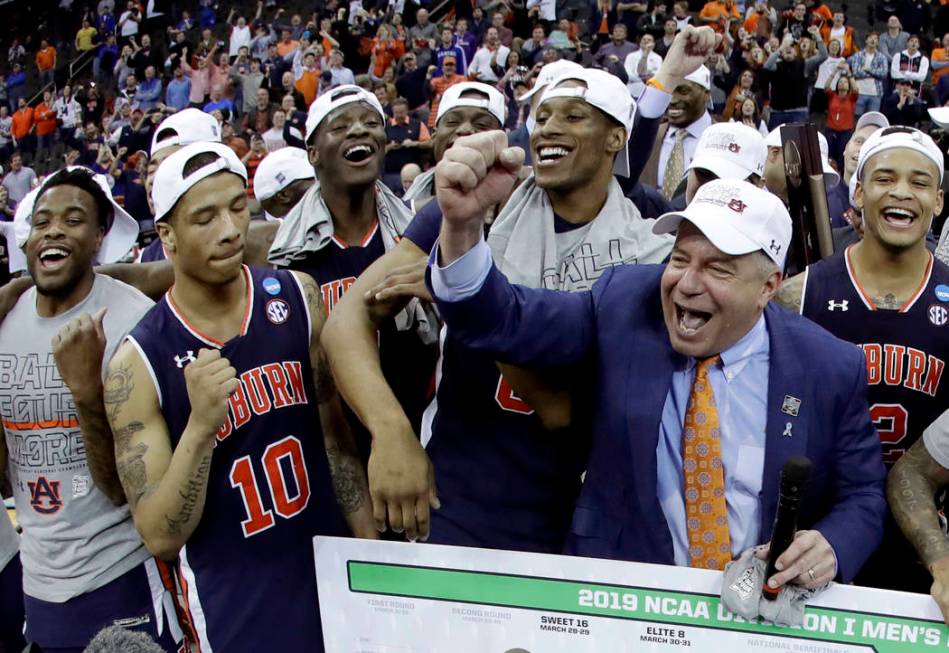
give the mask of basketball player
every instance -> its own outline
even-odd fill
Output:
[[[234,652],[269,650],[323,651],[311,541],[313,536],[346,534],[374,535],[365,483],[330,375],[317,343],[324,316],[318,288],[307,275],[249,268],[241,264],[248,221],[245,169],[231,149],[220,143],[195,143],[170,155],[157,171],[153,193],[158,230],[175,270],[175,286],[139,323],[111,361],[105,387],[108,418],[114,432],[117,466],[137,527],[150,551],[163,558],[179,557],[182,583],[201,649]]]
[[[947,296],[938,289],[949,282],[949,268],[934,258],[925,245],[933,218],[943,207],[943,154],[928,135],[908,127],[888,127],[873,133],[861,147],[856,174],[855,206],[863,212],[864,238],[841,252],[808,267],[805,273],[789,280],[779,292],[779,302],[817,322],[837,336],[862,346],[866,358],[870,412],[881,438],[885,465],[892,466],[949,404],[949,387],[941,383],[949,353]],[[867,564],[856,582],[885,588],[919,592],[929,590],[930,577],[890,518],[882,546]]]
[[[167,651],[177,650],[173,639],[181,639],[170,596],[165,594],[161,570],[148,553],[134,527],[116,472],[111,437],[105,418],[102,377],[104,363],[152,303],[132,287],[93,272],[93,262],[114,260],[128,251],[138,231],[137,222],[112,202],[106,180],[85,168],[69,167],[52,175],[21,208],[18,243],[24,248],[35,287],[22,296],[0,327],[0,414],[5,432],[0,460],[6,460],[22,529],[21,547],[27,638],[48,651],[82,651],[98,630],[113,624],[130,626],[160,640]]]
[[[424,264],[440,219],[437,203],[424,206],[398,246],[365,272],[329,319],[323,338],[342,394],[374,437],[369,465],[370,489],[378,528],[404,529],[409,538],[433,536],[433,541],[559,552],[566,531],[585,457],[583,440],[562,429],[570,423],[568,392],[561,387],[538,387],[534,379],[519,378],[516,392],[508,376],[517,371],[507,367],[503,378],[494,362],[475,355],[443,336],[439,386],[424,425],[423,438],[429,449],[421,447],[410,420],[380,372],[375,333],[380,309],[398,310],[397,296],[419,293],[416,266]],[[596,120],[597,136],[564,127],[565,108],[557,108],[551,128],[536,128],[531,142],[535,161],[541,161],[540,148],[559,142],[594,144],[583,152],[584,169],[572,168],[569,176],[554,160],[539,168],[536,184],[556,195],[578,185],[586,188],[575,208],[586,216],[567,226],[560,211],[545,218],[562,230],[564,240],[585,232],[594,220],[610,185],[610,179],[595,176],[605,172],[604,162],[611,164],[615,152],[606,150],[607,133],[621,124],[590,104],[571,102],[584,129]],[[673,88],[702,64],[715,42],[714,33],[705,27],[681,38],[658,76],[664,88]],[[617,98],[629,96],[608,76],[596,80],[616,90]],[[433,523],[430,508],[437,508],[444,517]],[[434,462],[439,476],[439,497],[435,492]],[[477,484],[461,481],[461,477],[480,479]],[[551,106],[563,105],[564,99],[559,97]],[[563,163],[574,165],[576,154]],[[450,501],[440,501],[440,496],[447,493]]]

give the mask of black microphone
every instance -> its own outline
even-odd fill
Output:
[[[776,573],[775,564],[778,558],[784,553],[794,540],[797,528],[798,514],[801,500],[811,472],[811,461],[805,457],[792,457],[785,462],[781,475],[778,503],[772,534],[768,563],[761,593],[765,599],[774,601],[778,596],[781,588],[771,588],[767,581]]]

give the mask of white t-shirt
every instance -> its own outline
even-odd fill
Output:
[[[139,30],[139,24],[137,21],[129,19],[124,23],[121,21],[134,14],[132,12],[127,10],[121,14],[119,23],[121,24],[120,32],[121,36],[125,37],[137,35]],[[141,18],[141,14],[139,12],[139,18]]]
[[[283,137],[283,129],[279,129],[272,127],[261,135],[267,148],[268,152],[273,152],[286,146],[286,142]]]
[[[229,48],[229,57],[237,57],[240,48],[246,46],[249,48],[252,36],[250,28],[247,24],[242,28],[235,26],[232,29],[230,37]]]
[[[468,70],[469,75],[475,76],[477,81],[495,83],[500,79],[491,67],[491,60],[494,52],[486,47],[482,47],[477,50],[474,56]],[[502,45],[498,46],[496,64],[502,68],[506,68],[506,62],[510,49]]]

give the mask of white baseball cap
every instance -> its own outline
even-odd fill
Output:
[[[305,150],[290,146],[286,146],[267,155],[258,165],[254,178],[254,192],[257,200],[264,201],[275,195],[295,181],[303,179],[315,179],[315,173]]]
[[[710,171],[719,178],[736,179],[746,179],[753,174],[763,176],[767,153],[764,139],[756,129],[737,122],[725,122],[711,124],[705,129],[700,137],[692,160],[687,169],[700,168]]]
[[[792,224],[790,216],[782,201],[775,195],[746,181],[730,179],[717,179],[703,185],[698,191],[692,201],[683,211],[667,213],[661,216],[652,227],[655,234],[671,233],[677,230],[682,220],[687,220],[697,227],[716,248],[729,255],[741,255],[762,250],[782,271],[792,236]]]
[[[105,176],[100,174],[95,174],[91,169],[81,166],[68,166],[47,177],[42,184],[28,193],[17,206],[14,217],[14,233],[17,246],[24,249],[32,227],[32,218],[37,198],[56,181],[58,177],[66,172],[79,171],[88,174],[102,190],[112,204],[114,215],[112,222],[107,226],[100,249],[96,257],[96,264],[106,264],[116,262],[126,255],[135,244],[139,231],[139,224],[127,211],[115,202]]]
[[[873,156],[886,150],[897,148],[904,148],[916,151],[928,158],[935,164],[939,172],[939,182],[942,183],[945,163],[943,153],[930,136],[915,128],[902,126],[895,126],[875,131],[863,144],[859,154],[857,168],[854,176],[860,179],[866,162]]]
[[[577,69],[584,69],[581,65],[571,61],[562,59],[543,65],[534,82],[534,85],[517,100],[521,104],[529,102],[533,95],[540,92],[555,80],[567,73],[575,71]]]
[[[201,142],[188,145],[170,155],[157,169],[152,190],[152,199],[155,210],[155,222],[166,218],[175,205],[188,190],[204,179],[219,172],[229,172],[239,175],[246,183],[247,176],[246,168],[231,148],[221,143]],[[194,157],[203,153],[217,154],[219,158],[184,177],[184,166]]]
[[[852,208],[859,210],[855,202],[855,193],[858,180],[857,174],[852,175],[848,185],[848,189],[849,203]]]
[[[495,87],[479,82],[462,82],[451,86],[445,90],[440,100],[436,117],[436,125],[443,115],[454,108],[463,107],[472,107],[486,110],[496,117],[503,128],[506,117],[506,103],[505,98]],[[473,91],[488,96],[487,99],[476,97],[462,97],[463,93]]]
[[[864,127],[872,125],[882,129],[890,126],[889,121],[884,114],[876,111],[870,111],[861,115],[856,124],[854,131],[855,133]]]
[[[164,119],[155,130],[149,155],[153,156],[159,151],[167,147],[183,145],[204,141],[211,142],[222,142],[221,129],[216,119],[211,115],[195,108],[186,108]],[[157,136],[165,130],[173,130],[175,134],[158,141]]]
[[[936,107],[928,109],[928,113],[932,122],[936,124],[939,128],[945,129],[949,128],[949,107]]]
[[[560,76],[544,91],[538,106],[553,98],[577,98],[602,111],[626,128],[626,146],[617,154],[614,166],[614,173],[625,177],[629,175],[628,150],[628,142],[631,135],[636,111],[636,104],[623,83],[615,76],[603,70],[577,67]],[[585,87],[566,87],[557,85],[569,80],[584,81]]]
[[[701,65],[698,69],[684,78],[686,80],[694,83],[702,87],[707,91],[711,91],[711,74],[709,69],[705,65]]]
[[[338,108],[354,102],[365,102],[378,112],[384,123],[387,119],[382,106],[377,97],[372,93],[356,85],[350,84],[344,84],[336,87],[318,96],[310,105],[305,125],[306,131],[304,141],[309,143],[310,139],[323,120],[332,112]]]
[[[836,186],[840,180],[840,174],[830,165],[829,158],[829,146],[826,137],[821,133],[817,131],[818,143],[821,154],[822,170],[824,175],[825,183],[831,187]],[[765,140],[766,147],[773,147],[782,148],[781,128],[785,125],[780,125],[769,133]]]

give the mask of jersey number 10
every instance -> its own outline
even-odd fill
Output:
[[[229,476],[232,487],[239,488],[248,518],[243,521],[241,525],[245,537],[249,537],[272,527],[275,523],[274,511],[282,518],[289,519],[302,511],[308,503],[310,494],[309,481],[300,441],[291,435],[268,446],[262,458],[262,462],[273,507],[273,511],[265,509],[250,457],[245,455],[234,462]],[[296,489],[295,496],[291,497],[284,466],[280,463],[284,458],[288,460]]]

